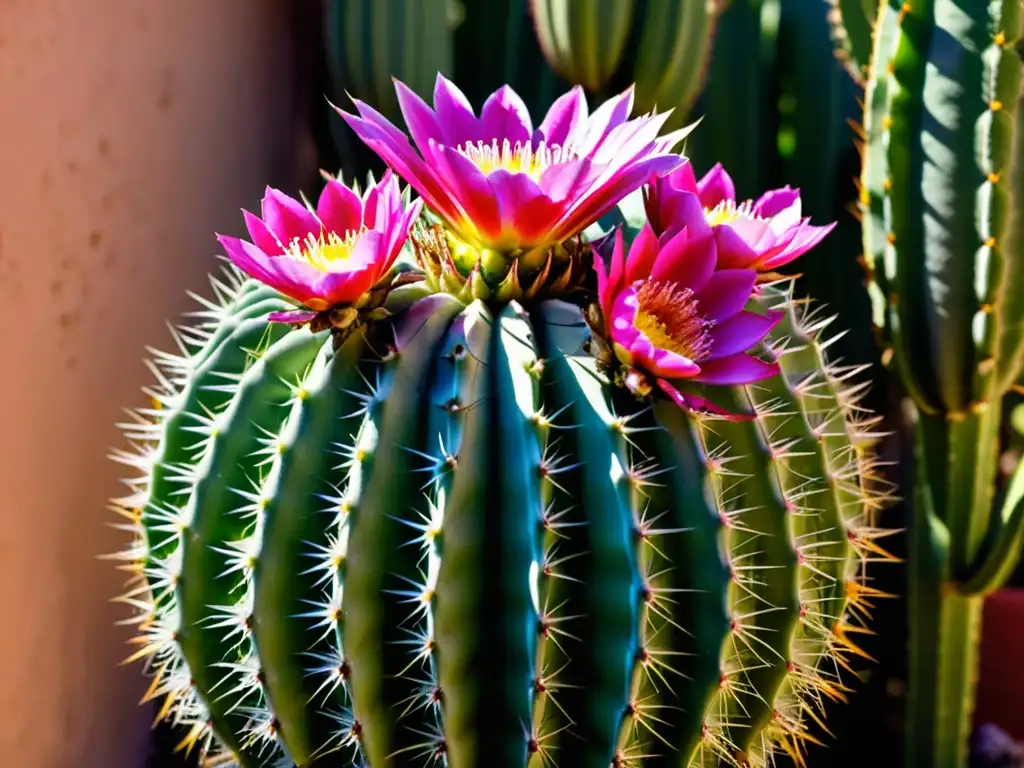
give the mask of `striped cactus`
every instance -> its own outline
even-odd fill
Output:
[[[1024,172],[1021,167],[1021,62],[1017,47],[1022,26],[1019,0],[964,5],[950,0],[881,1],[879,6],[865,100],[863,170],[861,178],[864,248],[871,275],[876,320],[883,326],[887,352],[917,408],[915,513],[911,538],[910,620],[910,681],[907,766],[966,766],[983,596],[1002,585],[1018,561],[1024,527],[1024,505],[1021,501],[1022,468],[999,510],[994,508],[1003,395],[1019,379],[1024,362],[1024,295],[1020,290],[1024,261],[1020,211]]]
[[[831,367],[825,359],[827,317],[792,299],[787,283],[765,286],[759,303],[787,314],[766,342],[785,374],[755,386],[711,389],[717,401],[753,418],[742,422],[690,417],[668,401],[643,402],[610,384],[588,349],[589,330],[579,307],[559,300],[491,307],[408,286],[391,293],[392,318],[337,346],[328,332],[290,331],[264,317],[287,306],[273,291],[231,273],[178,339],[182,353],[157,355],[154,404],[124,429],[135,449],[116,458],[142,471],[119,506],[138,538],[122,557],[138,581],[125,599],[139,609],[138,653],[155,677],[150,693],[212,765],[558,765],[570,753],[574,765],[767,765],[776,750],[801,758],[827,701],[845,696],[837,670],[849,664],[876,592],[865,578],[865,565],[882,553],[874,517],[886,494],[874,471],[872,420],[860,413],[856,371]]]

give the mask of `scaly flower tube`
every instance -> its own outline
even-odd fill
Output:
[[[507,84],[489,96],[477,117],[467,98],[454,84],[439,74],[435,84],[433,109],[400,81],[395,81],[399,104],[415,147],[402,132],[368,104],[353,98],[359,116],[337,110],[361,139],[413,187],[440,217],[456,240],[456,248],[485,249],[507,256],[534,255],[573,237],[610,210],[621,199],[654,177],[670,172],[684,161],[671,151],[690,129],[658,135],[669,113],[630,118],[634,97],[632,88],[605,102],[591,116],[582,89],[576,86],[555,101],[540,124],[535,127],[524,101]]]
[[[757,382],[780,373],[777,363],[766,362],[748,354],[783,317],[783,313],[760,314],[745,309],[755,287],[757,272],[752,269],[720,268],[715,239],[695,194],[678,209],[678,225],[659,238],[647,223],[626,252],[621,229],[616,233],[609,264],[597,251],[594,256],[604,341],[625,371],[624,384],[643,395],[651,379],[682,408],[723,413],[706,400],[679,391],[672,383],[684,380],[711,385],[739,385]]]
[[[684,203],[684,195],[696,194],[700,199],[707,222],[712,226],[718,250],[718,262],[721,268],[748,268],[763,272],[770,272],[791,262],[818,244],[834,228],[835,223],[824,226],[811,226],[809,217],[803,217],[799,190],[786,187],[769,191],[756,200],[737,201],[734,183],[721,164],[716,164],[701,180],[697,180],[691,163],[687,161],[671,173],[654,181],[648,189],[645,202],[649,221],[658,235],[671,231],[678,216],[675,209]]]
[[[335,178],[329,179],[313,209],[269,186],[262,201],[262,217],[242,211],[252,242],[223,235],[217,235],[230,259],[238,268],[302,305],[302,310],[271,314],[270,320],[299,324],[311,321],[319,314],[341,306],[357,309],[368,293],[390,270],[408,237],[411,226],[420,213],[423,204],[420,199],[405,208],[397,178],[388,170],[378,183],[367,188],[362,198]]]

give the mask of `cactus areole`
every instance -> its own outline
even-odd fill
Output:
[[[246,213],[249,239],[220,238],[232,264],[178,336],[178,352],[153,356],[152,404],[124,427],[131,448],[114,456],[138,471],[118,505],[136,538],[120,557],[133,579],[124,600],[137,610],[137,653],[154,679],[148,694],[208,765],[533,767],[766,765],[779,750],[800,759],[822,736],[823,706],[847,694],[839,672],[853,661],[873,597],[864,564],[885,555],[873,517],[886,496],[874,473],[872,418],[858,407],[857,372],[825,362],[827,317],[792,295],[790,282],[766,271],[821,239],[800,215],[798,191],[776,191],[732,216],[708,204],[706,185],[654,183],[689,162],[672,150],[682,133],[658,136],[664,116],[631,118],[631,90],[591,114],[577,89],[560,98],[537,128],[512,89],[505,87],[486,100],[479,117],[454,85],[439,77],[433,110],[398,83],[398,97],[415,144],[365,104],[347,120],[392,169],[361,192],[330,178],[314,207],[268,188],[260,216]],[[717,168],[718,189],[732,184]]]

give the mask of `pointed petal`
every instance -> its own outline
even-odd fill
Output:
[[[254,245],[242,240],[225,236],[217,236],[232,263],[248,275],[283,294],[304,304],[316,298],[318,294],[312,286],[323,272],[305,262],[282,256],[268,256]]]
[[[657,260],[652,269],[651,278],[656,281],[664,281],[669,280],[684,288],[689,288],[696,294],[704,288],[715,271],[717,263],[717,252],[714,239],[709,229],[701,235],[701,228],[697,228],[697,236],[688,226],[681,231],[669,237],[661,247]]]
[[[435,80],[434,105],[437,121],[446,145],[456,147],[468,142],[480,141],[480,126],[468,98],[455,84],[439,72]]]
[[[262,218],[268,229],[284,244],[289,244],[297,238],[302,239],[311,234],[319,235],[322,226],[315,216],[300,202],[281,192],[268,186],[262,202]]]
[[[518,94],[508,85],[504,85],[488,97],[481,111],[480,125],[481,129],[479,140],[488,143],[496,139],[500,144],[505,138],[513,145],[517,142],[524,144],[529,142],[533,133],[532,123],[528,108]]]
[[[782,188],[765,192],[756,202],[753,208],[753,214],[763,218],[772,218],[796,204],[796,211],[797,221],[800,217],[800,194],[798,189],[793,189],[788,185]]]
[[[711,277],[703,290],[696,295],[699,311],[705,317],[720,323],[741,311],[750,299],[758,274],[753,270],[741,269],[717,270]]]
[[[592,155],[597,151],[611,131],[626,121],[633,110],[635,86],[631,86],[617,96],[608,99],[589,117],[578,150],[581,155]]]
[[[382,129],[374,122],[348,114],[339,110],[340,114],[364,143],[423,197],[428,205],[449,221],[458,222],[465,219],[465,213],[437,177],[433,169],[425,163],[408,142],[405,136],[399,133],[397,139],[390,133]]]
[[[282,245],[261,219],[248,211],[243,211],[243,216],[247,229],[254,244],[269,255],[281,255],[284,251]]]
[[[649,224],[645,224],[631,244],[626,261],[624,279],[627,284],[639,280],[645,280],[649,278],[653,267],[659,255],[659,247],[657,238]]]
[[[806,225],[796,233],[793,239],[781,253],[767,258],[761,266],[762,269],[771,270],[786,265],[805,253],[823,240],[835,227],[836,222],[822,227]]]
[[[425,153],[429,141],[442,142],[442,134],[435,115],[433,111],[421,97],[399,80],[394,80],[398,103],[407,127],[417,147],[421,153]]]
[[[363,218],[363,208],[362,201],[352,190],[336,179],[331,179],[325,185],[318,200],[317,207],[317,215],[327,231],[343,236],[347,231],[356,231],[360,228]]]
[[[577,85],[554,101],[534,136],[535,147],[541,139],[548,145],[564,146],[571,143],[579,130],[586,122],[588,115],[588,107],[582,87]]]
[[[704,206],[709,209],[713,208],[723,201],[736,199],[736,193],[734,184],[731,178],[724,168],[721,163],[717,163],[697,184],[699,195]]]
[[[737,314],[715,326],[710,332],[711,342],[711,353],[705,360],[712,360],[748,351],[763,340],[766,335],[785,317],[785,312],[773,312],[764,315],[749,311],[742,311]]]
[[[755,383],[780,374],[778,363],[768,363],[745,354],[741,353],[731,356],[707,361],[701,364],[701,372],[693,380],[707,384],[729,386]]]

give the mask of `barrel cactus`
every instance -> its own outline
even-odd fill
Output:
[[[178,338],[179,352],[153,356],[153,402],[124,427],[132,448],[115,457],[140,471],[118,504],[136,538],[121,556],[134,579],[124,599],[138,610],[137,653],[154,677],[149,693],[211,766],[491,766],[766,765],[778,749],[799,760],[821,726],[826,702],[846,696],[841,670],[850,666],[876,596],[865,574],[866,563],[886,557],[875,517],[886,496],[872,451],[874,419],[858,406],[857,372],[826,361],[828,317],[793,296],[790,281],[771,273],[824,235],[800,217],[798,193],[780,189],[751,204],[736,204],[721,173],[697,183],[685,158],[672,153],[679,134],[657,137],[661,117],[630,118],[630,93],[591,114],[577,89],[560,99],[535,131],[511,88],[499,91],[479,119],[449,82],[438,79],[436,112],[397,85],[415,145],[366,105],[345,119],[421,197],[413,202],[390,172],[360,193],[331,177],[313,208],[269,189],[260,216],[245,214],[250,239],[220,238],[232,264]]]

